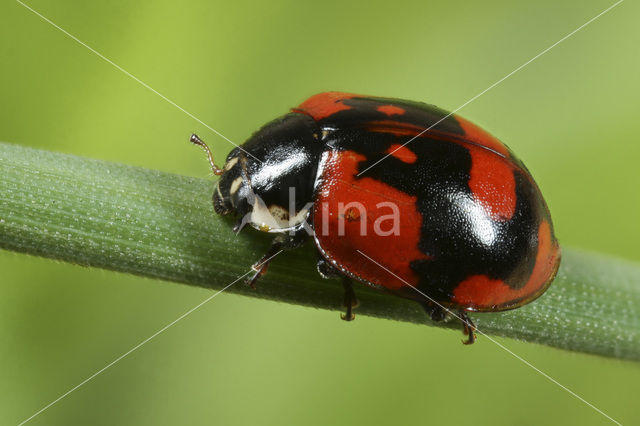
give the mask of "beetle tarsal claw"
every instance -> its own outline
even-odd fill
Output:
[[[340,314],[341,319],[345,321],[353,321],[355,318],[355,314],[351,313],[348,317],[347,314],[342,313],[344,314]]]

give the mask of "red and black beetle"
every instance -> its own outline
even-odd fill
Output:
[[[351,279],[420,303],[434,321],[445,319],[447,311],[456,311],[471,344],[474,340],[474,325],[465,313],[500,311],[519,307],[539,297],[551,283],[559,266],[560,253],[548,209],[540,191],[525,165],[500,141],[469,121],[425,103],[333,92],[314,95],[291,112],[265,125],[240,147],[230,153],[223,168],[216,167],[208,151],[214,173],[221,176],[213,196],[214,208],[217,214],[239,216],[236,232],[247,223],[258,229],[276,234],[270,249],[254,266],[255,273],[248,282],[253,285],[268,267],[268,259],[281,250],[295,248],[313,235],[319,254],[318,270],[323,277],[342,277],[345,289],[346,320],[351,320],[357,300],[352,290]],[[384,230],[381,223],[395,215],[397,220]],[[209,149],[195,134],[190,141]]]

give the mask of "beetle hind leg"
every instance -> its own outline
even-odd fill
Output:
[[[463,333],[468,336],[467,340],[463,340],[463,344],[468,345],[475,343],[476,338],[475,334],[476,326],[465,311],[460,310],[458,313],[458,318],[462,321],[463,325]]]
[[[344,296],[344,300],[343,304],[346,309],[346,313],[341,315],[341,319],[347,321],[351,321],[355,318],[355,314],[351,313],[353,309],[359,307],[359,302],[355,295],[353,289],[352,282],[347,276],[342,277],[342,281],[345,292]]]
[[[467,345],[472,344],[476,341],[475,330],[476,330],[476,326],[465,311],[459,310],[455,316],[462,322],[463,328],[463,333],[468,336],[466,340],[463,340],[463,344]],[[437,322],[445,320],[447,313],[454,314],[441,306],[429,301],[420,303],[432,320]]]
[[[421,302],[419,303],[424,309],[431,319],[436,322],[444,321],[446,317],[447,311],[441,306],[436,304],[429,301]]]

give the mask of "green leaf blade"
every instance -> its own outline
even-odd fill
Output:
[[[232,233],[229,221],[214,214],[211,203],[214,181],[176,175],[118,164],[37,150],[0,143],[0,248],[64,261],[214,289],[222,288],[249,271],[249,266],[264,253],[269,244],[269,236],[247,230],[237,236]],[[488,334],[514,338],[570,350],[623,359],[640,360],[640,265],[604,256],[563,248],[563,261],[556,280],[541,298],[521,308],[506,312],[471,315],[481,331]],[[309,243],[303,249],[281,254],[255,291],[239,282],[226,291],[291,303],[336,310],[341,310],[342,290],[338,283],[321,279],[315,271],[315,256],[313,244]],[[416,303],[388,295],[363,286],[357,286],[356,291],[361,302],[357,313],[396,320],[458,328],[456,321],[443,324],[432,323]]]

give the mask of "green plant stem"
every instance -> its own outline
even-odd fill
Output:
[[[266,235],[248,229],[237,236],[231,230],[231,222],[214,214],[210,200],[214,186],[214,180],[193,178],[0,143],[0,248],[86,265],[215,289],[220,289],[249,271],[249,266],[265,252],[271,239]],[[583,253],[564,248],[562,265],[555,282],[541,299],[523,307],[509,312],[471,315],[484,333],[514,338],[570,350],[640,361],[640,265],[599,255]],[[344,291],[338,282],[321,279],[315,270],[316,256],[311,242],[305,248],[280,254],[255,291],[240,282],[225,291],[320,308],[340,310]],[[357,286],[356,291],[361,303],[356,313],[397,320],[459,328],[457,323],[436,324],[429,320],[416,303],[387,295],[364,286]]]

